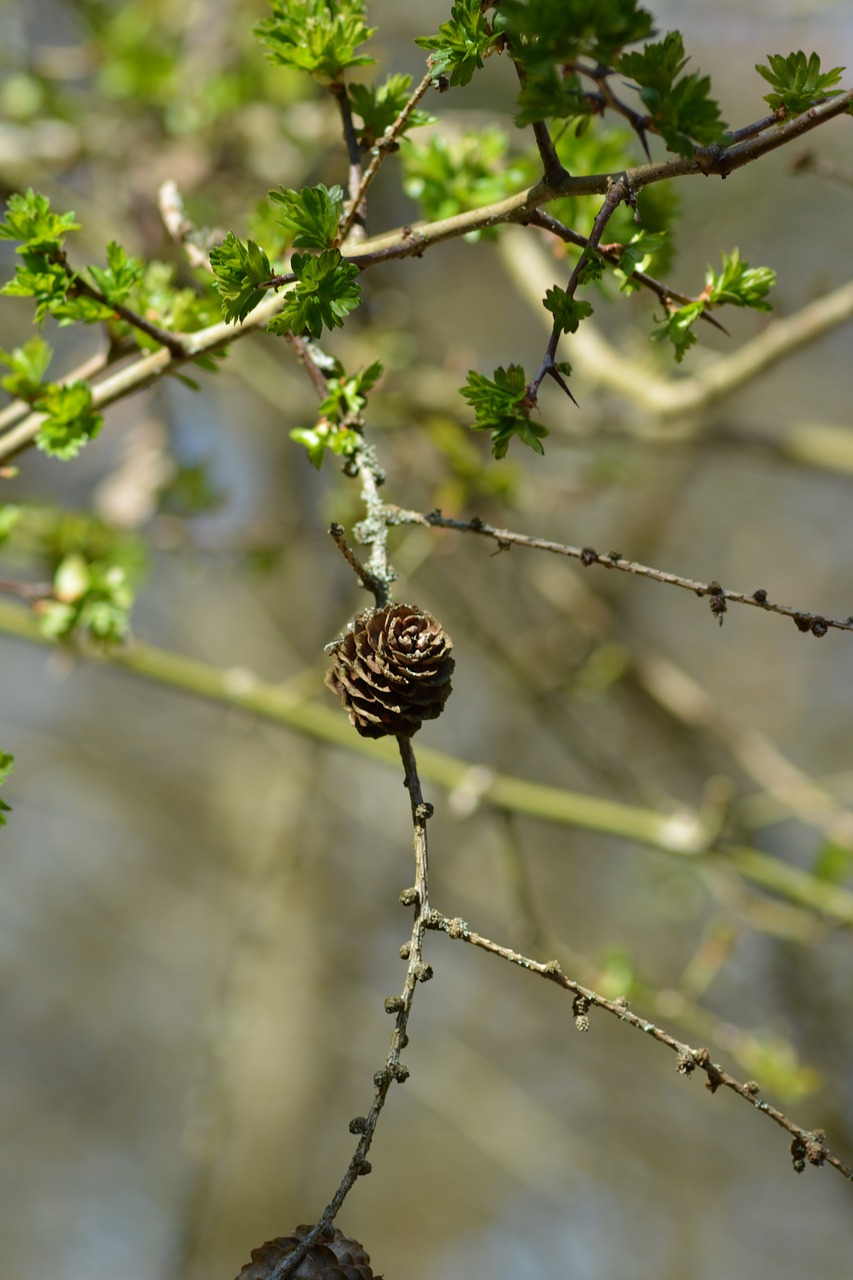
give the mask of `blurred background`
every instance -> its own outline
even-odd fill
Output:
[[[0,835],[3,1045],[0,1195],[6,1273],[70,1280],[194,1280],[235,1276],[255,1245],[320,1215],[354,1150],[347,1122],[368,1109],[391,1030],[382,1000],[400,990],[410,921],[397,896],[412,880],[410,816],[399,770],[263,721],[0,633],[0,746],[18,761],[2,795],[14,809]],[[734,1097],[677,1076],[672,1054],[599,1013],[582,1037],[560,992],[495,959],[430,934],[434,980],[419,990],[410,1026],[409,1083],[391,1092],[372,1151],[373,1174],[356,1185],[339,1219],[387,1277],[674,1277],[847,1276],[853,1240],[850,1188],[831,1168],[792,1173],[787,1136]],[[596,302],[597,347],[568,348],[579,406],[543,395],[546,459],[516,448],[496,463],[457,394],[468,368],[537,367],[548,338],[539,277],[564,280],[566,266],[516,230],[367,273],[363,308],[326,345],[350,368],[381,358],[388,374],[369,405],[368,430],[388,471],[387,500],[589,546],[841,619],[853,612],[853,367],[848,326],[795,354],[707,411],[667,420],[615,389],[611,371],[642,365],[651,379],[688,379],[757,335],[769,316],[725,315],[729,338],[706,327],[682,368],[648,338],[655,306],[647,297]],[[415,742],[475,766],[670,814],[718,812],[726,846],[762,850],[843,892],[851,876],[851,636],[832,630],[820,645],[782,618],[732,607],[720,629],[702,600],[659,585],[450,533],[408,527],[391,535],[399,597],[434,611],[455,640],[454,697]],[[433,905],[616,997],[718,1059],[853,1161],[853,973],[849,929],[739,878],[724,854],[692,858],[477,803],[476,789],[429,786]],[[280,339],[244,339],[196,392],[172,379],[110,409],[102,436],[69,465],[29,452],[1,497],[38,504],[31,544],[5,550],[2,576],[42,577],[46,545],[91,512],[146,566],[132,627],[140,641],[290,688],[325,705],[323,648],[366,601],[325,530],[360,518],[357,489],[330,460],[318,474],[288,432],[314,423],[313,389]],[[77,263],[100,260],[111,236],[138,255],[180,262],[157,214],[157,185],[176,178],[197,224],[248,233],[268,188],[347,179],[332,101],[266,60],[251,28],[269,12],[260,0],[6,1],[0,5],[0,183],[4,196],[33,184],[84,225],[69,250]],[[695,294],[724,249],[779,271],[774,313],[788,316],[849,277],[853,260],[853,190],[815,171],[794,173],[790,147],[728,178],[683,180],[669,284]],[[770,53],[817,49],[825,66],[853,65],[853,16],[845,3],[681,3],[653,7],[661,27],[676,24],[733,126],[764,115],[763,84],[752,68]],[[450,137],[505,124],[513,154],[529,142],[512,124],[512,69],[494,58],[469,88],[425,99]],[[370,3],[376,73],[423,74],[414,36],[435,32],[450,4]],[[374,233],[422,216],[401,187],[405,145],[378,178],[369,221]],[[47,325],[59,375],[93,353],[99,335]],[[819,161],[851,170],[849,118],[808,136]],[[31,336],[26,302],[1,300],[0,345],[7,350]],[[791,817],[785,762],[820,783],[819,803]]]

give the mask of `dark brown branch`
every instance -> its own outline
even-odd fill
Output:
[[[435,911],[430,913],[429,927],[445,932],[451,939],[464,941],[540,976],[574,994],[575,1023],[582,1031],[588,1028],[587,1010],[594,1007],[602,1009],[677,1053],[677,1072],[688,1077],[697,1069],[707,1076],[706,1086],[712,1094],[720,1087],[728,1088],[793,1136],[791,1147],[795,1170],[801,1171],[806,1159],[816,1167],[828,1163],[848,1180],[853,1182],[853,1169],[827,1148],[823,1132],[802,1129],[776,1108],[760,1099],[760,1088],[754,1081],[740,1082],[712,1061],[708,1048],[693,1049],[654,1024],[632,1012],[624,999],[608,1000],[564,975],[557,961],[540,963],[471,931],[466,922],[458,918],[450,919]]]

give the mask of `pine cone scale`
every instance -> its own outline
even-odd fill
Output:
[[[455,664],[451,654],[452,642],[435,618],[417,607],[400,604],[363,612],[354,619],[349,630],[333,648],[333,662],[324,683],[340,697],[353,725],[362,736],[377,738],[388,735],[411,736],[420,728],[423,721],[439,716],[452,689],[450,679]]]

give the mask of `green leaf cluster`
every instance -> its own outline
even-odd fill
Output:
[[[647,38],[653,33],[653,16],[634,0],[501,0],[501,13],[505,21],[505,33],[511,42],[513,55],[528,74],[538,74],[547,66],[571,64],[583,56],[606,66],[611,65],[625,46]]]
[[[339,223],[343,212],[344,194],[340,186],[336,185],[329,189],[320,184],[315,187],[307,187],[301,190],[288,189],[281,187],[268,193],[270,200],[280,207],[277,213],[278,222],[288,234],[293,233],[292,242],[295,247],[321,250],[333,246],[337,240]]]
[[[144,274],[144,264],[128,255],[123,247],[112,239],[107,245],[107,269],[90,266],[88,271],[95,284],[111,306],[125,304]]]
[[[502,28],[509,40],[513,57],[523,72],[523,81],[518,100],[517,124],[521,125],[544,119],[570,119],[589,116],[596,108],[586,95],[577,65],[579,59],[588,59],[597,66],[609,67],[627,45],[646,38],[653,33],[652,17],[649,12],[632,0],[501,0]]]
[[[51,639],[64,640],[83,635],[103,644],[114,644],[124,639],[129,632],[129,615],[135,594],[121,565],[87,560],[79,552],[70,552],[60,563],[54,576],[54,598],[40,601],[36,610],[40,631]]]
[[[81,381],[65,383],[44,383],[43,378],[52,357],[52,348],[37,334],[21,347],[8,352],[0,350],[0,361],[11,370],[0,382],[10,394],[28,402],[35,410],[46,415],[35,438],[37,447],[50,456],[65,460],[75,456],[86,443],[97,435],[103,423],[102,416],[91,410],[92,390],[88,383]]]
[[[55,214],[51,211],[49,199],[30,188],[25,194],[13,193],[7,202],[5,222],[0,222],[0,238],[21,241],[32,251],[48,255],[61,249],[67,232],[80,229],[80,224],[74,221],[74,213]]]
[[[14,768],[14,756],[5,752],[0,752],[0,787]],[[0,797],[0,826],[6,825],[5,813],[11,812],[11,807],[4,801]]]
[[[354,426],[360,423],[362,412],[367,403],[367,395],[383,372],[383,365],[377,360],[350,377],[336,361],[339,374],[330,378],[327,383],[328,393],[320,405],[318,421],[312,429],[296,428],[290,432],[290,438],[305,447],[309,461],[320,470],[328,448],[337,456],[352,457],[363,445],[362,435]]]
[[[321,83],[328,85],[341,81],[344,72],[353,67],[374,62],[371,57],[355,54],[356,48],[374,35],[376,30],[366,25],[364,0],[338,0],[331,4],[324,0],[269,0],[273,15],[255,28],[255,33],[267,47],[269,59],[279,65],[289,66],[309,72]]]
[[[815,51],[808,56],[801,50],[785,56],[779,54],[767,56],[767,65],[756,64],[755,69],[772,87],[773,91],[763,97],[774,111],[782,109],[789,115],[798,115],[817,102],[839,94],[842,90],[834,90],[831,86],[837,84],[845,68],[840,66],[825,72],[820,71],[820,58]]]
[[[90,324],[115,320],[115,307],[125,303],[143,276],[144,265],[128,255],[124,248],[114,240],[108,244],[106,268],[91,266],[87,269],[89,280],[73,271],[67,262],[63,245],[66,233],[80,228],[72,213],[58,214],[51,212],[48,198],[29,189],[24,195],[12,194],[7,205],[7,220],[0,225],[0,238],[23,240],[17,251],[21,257],[14,278],[6,283],[0,292],[7,296],[32,297],[35,301],[35,319],[40,325],[49,313],[63,326],[79,322]]]
[[[262,301],[267,291],[266,286],[274,273],[268,255],[251,239],[245,244],[229,231],[222,244],[212,249],[209,256],[214,275],[214,287],[220,296],[223,316],[227,322],[242,322],[251,311]]]
[[[545,453],[541,441],[549,434],[546,428],[531,421],[526,376],[522,366],[512,364],[506,369],[498,367],[492,380],[474,371],[469,372],[466,384],[461,390],[461,395],[475,410],[474,430],[490,430],[492,454],[499,459],[506,455],[510,442],[514,436],[540,454]]]
[[[668,248],[670,236],[667,230],[655,232],[642,230],[633,235],[630,240],[621,247],[618,267],[614,268],[614,274],[620,282],[620,291],[627,293],[631,293],[640,288],[639,282],[632,278],[634,272],[647,272],[655,258]]]
[[[359,145],[366,150],[370,149],[397,120],[410,98],[412,77],[406,74],[392,74],[380,85],[351,84],[348,89],[352,110],[362,123],[358,136]],[[435,123],[438,118],[420,109],[415,109],[409,114],[400,136],[404,136],[410,129]]]
[[[420,47],[430,51],[430,65],[437,75],[447,75],[452,86],[464,86],[470,82],[475,72],[483,67],[485,58],[497,45],[501,38],[493,32],[479,0],[456,0],[452,7],[450,20],[440,25],[438,35],[417,37],[414,42]]]
[[[671,30],[660,42],[645,45],[644,50],[621,55],[616,64],[620,73],[636,81],[641,99],[648,111],[651,124],[663,138],[669,149],[683,155],[693,155],[695,144],[708,145],[720,141],[727,127],[720,115],[719,106],[709,95],[711,80],[696,73],[680,76],[688,61],[680,32]]]
[[[771,269],[763,267],[751,268],[741,260],[739,250],[735,249],[731,255],[723,254],[723,269],[719,274],[707,269],[705,290],[701,296],[671,313],[663,325],[654,331],[652,337],[658,341],[669,339],[673,346],[676,360],[680,362],[689,348],[697,341],[692,327],[702,314],[713,306],[726,304],[768,312],[771,308],[765,297],[776,282],[776,273]]]
[[[48,384],[33,403],[35,408],[46,415],[35,438],[36,446],[47,455],[63,460],[75,457],[84,446],[99,433],[103,424],[103,417],[91,409],[92,390],[88,383],[81,381],[75,381],[64,384]]]
[[[317,258],[307,254],[293,254],[290,266],[296,277],[296,284],[286,293],[281,311],[267,326],[269,332],[278,334],[289,332],[319,338],[324,328],[342,327],[345,317],[360,304],[361,290],[356,281],[359,271],[358,267],[344,259],[337,249],[326,249]]]
[[[0,385],[13,397],[32,403],[43,391],[43,378],[52,358],[53,352],[49,344],[39,335],[34,335],[29,341],[9,352],[0,348],[0,363],[9,368],[10,373],[0,378]]]
[[[579,301],[568,295],[566,291],[558,286],[553,286],[546,293],[543,305],[554,316],[554,323],[559,333],[575,333],[582,320],[593,314],[593,307],[585,301]]]
[[[508,156],[509,144],[506,133],[498,127],[492,126],[478,131],[466,131],[456,137],[438,133],[421,145],[407,140],[402,155],[405,193],[412,199],[417,201],[425,218],[435,220],[451,217],[459,213],[480,208],[500,200],[534,181],[538,167],[537,162],[527,155]],[[470,233],[469,239],[495,235],[495,231]]]
[[[375,362],[352,377],[342,376],[328,380],[329,393],[320,405],[318,421],[312,429],[297,428],[290,432],[290,438],[305,447],[308,459],[317,469],[321,468],[328,448],[337,456],[349,458],[354,456],[363,445],[363,437],[355,424],[360,423],[361,413],[367,401],[366,394],[382,373],[382,364]]]

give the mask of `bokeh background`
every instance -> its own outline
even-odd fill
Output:
[[[409,921],[397,898],[412,877],[408,802],[398,770],[238,712],[0,634],[0,747],[18,758],[3,795],[15,808],[0,835],[3,1143],[0,1172],[4,1273],[70,1280],[197,1280],[235,1275],[255,1245],[319,1215],[354,1148],[347,1121],[367,1109],[391,1029],[382,1001],[399,990]],[[601,1014],[578,1036],[566,998],[520,971],[441,937],[428,938],[435,979],[419,990],[410,1030],[410,1081],[390,1096],[372,1152],[374,1172],[353,1190],[340,1219],[387,1277],[716,1277],[848,1276],[853,1239],[850,1187],[830,1169],[792,1173],[786,1136],[733,1097],[676,1076],[672,1055]],[[492,460],[456,392],[469,368],[538,364],[548,335],[515,236],[450,245],[368,276],[365,307],[328,345],[350,366],[382,358],[389,372],[367,420],[388,471],[388,499],[580,545],[621,548],[631,558],[840,618],[853,611],[850,327],[838,330],[700,416],[662,426],[574,353],[579,410],[558,397],[543,399],[547,455]],[[759,610],[731,609],[722,629],[690,594],[448,533],[406,528],[392,538],[400,595],[436,612],[455,640],[458,676],[445,714],[415,741],[476,766],[676,814],[729,800],[728,838],[849,884],[850,849],[825,837],[828,810],[805,822],[770,800],[755,777],[756,733],[844,805],[852,799],[850,637],[834,631],[821,643]],[[430,785],[433,905],[611,992],[712,1054],[853,1159],[850,935],[831,921],[749,887],[719,858],[686,859],[604,835],[516,815]],[[71,465],[28,454],[2,497],[95,512],[151,545],[133,628],[139,640],[323,698],[324,646],[365,601],[326,532],[330,520],[356,521],[359,495],[333,464],[316,474],[287,433],[314,420],[311,386],[278,340],[244,340],[196,393],[172,380],[110,410],[103,435]],[[267,12],[260,0],[7,1],[0,6],[0,182],[5,194],[32,183],[81,220],[80,261],[116,236],[134,253],[175,257],[156,214],[157,184],[176,178],[198,223],[238,230],[269,187],[345,179],[332,104],[266,60],[250,29]],[[784,150],[726,180],[685,180],[672,284],[693,293],[724,247],[780,272],[776,311],[789,315],[851,274],[853,191],[814,174],[796,175]],[[734,125],[764,113],[755,62],[798,47],[853,67],[853,20],[846,3],[683,3],[654,6],[661,26],[677,25]],[[449,5],[370,3],[379,71],[422,72],[413,36],[434,31]],[[510,122],[512,81],[507,66],[490,65],[471,87],[427,102],[451,132]],[[595,309],[612,358],[645,360],[660,377],[674,376],[667,354],[649,345],[651,303],[637,299]],[[371,231],[417,218],[392,158],[377,184]],[[764,316],[725,317],[732,337],[710,334],[680,372],[691,374],[760,331]],[[851,168],[850,121],[841,118],[809,139],[822,159]],[[48,329],[64,370],[92,351],[94,336]],[[29,337],[25,303],[0,304],[0,346]],[[711,707],[692,724],[673,670],[699,683]],[[6,556],[5,573],[37,571]]]

